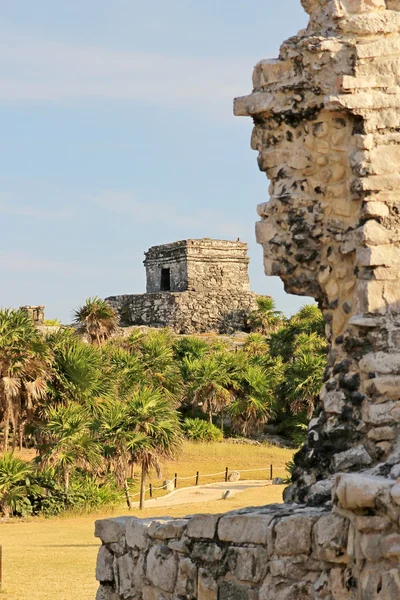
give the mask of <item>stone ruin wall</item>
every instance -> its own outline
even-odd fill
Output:
[[[266,274],[280,276],[288,292],[315,297],[323,311],[330,348],[320,404],[310,424],[307,443],[296,456],[293,483],[285,492],[286,506],[244,510],[218,518],[198,517],[149,526],[133,519],[121,524],[119,543],[103,539],[98,574],[101,581],[99,600],[175,598],[273,600],[394,600],[400,598],[400,529],[399,525],[400,443],[400,199],[400,0],[301,0],[311,19],[308,28],[283,44],[278,60],[261,61],[255,68],[252,95],[235,100],[235,114],[254,118],[252,146],[259,154],[259,166],[270,181],[270,201],[259,206],[258,240],[264,248]],[[138,545],[129,532],[145,528],[145,547]],[[104,581],[103,564],[114,565]]]
[[[334,491],[335,507],[304,508],[297,505],[273,505],[262,508],[244,509],[221,515],[197,515],[183,519],[137,519],[130,517],[103,520],[96,523],[96,534],[102,542],[97,561],[96,576],[100,584],[96,600],[390,600],[398,600],[400,596],[400,576],[399,572],[400,538],[398,523],[400,516],[400,484],[394,480],[360,475],[339,475]]]
[[[250,292],[238,292],[234,290],[226,293],[172,292],[149,293],[138,295],[131,295],[111,297],[107,298],[108,303],[116,309],[121,314],[121,320],[124,325],[142,325],[152,327],[168,327],[180,334],[191,334],[215,331],[221,333],[230,333],[246,329],[249,313],[257,308],[256,300],[257,294]]]

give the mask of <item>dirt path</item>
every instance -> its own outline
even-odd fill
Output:
[[[213,501],[221,498],[223,493],[230,489],[232,493],[231,497],[250,488],[257,488],[266,487],[266,482],[258,480],[250,480],[246,481],[213,483],[204,485],[182,488],[162,497],[145,501],[145,508],[155,508],[159,506],[176,506],[182,504]],[[138,506],[138,503],[134,503],[134,506]]]

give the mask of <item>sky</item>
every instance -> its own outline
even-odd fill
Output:
[[[304,27],[307,21],[299,0],[203,0],[197,3],[192,0],[67,0],[1,0],[0,5],[0,208],[0,307],[46,304],[46,316],[70,323],[73,310],[90,297],[145,292],[144,251],[153,245],[191,238],[240,239],[249,243],[251,285],[253,291],[274,296],[279,309],[290,315],[309,300],[285,294],[281,280],[263,275],[262,248],[255,243],[256,205],[268,199],[268,179],[257,168],[257,154],[250,149],[251,119],[232,117],[232,98],[250,93],[252,68],[260,59],[277,57],[280,43]]]

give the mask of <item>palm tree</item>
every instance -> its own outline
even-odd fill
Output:
[[[317,353],[298,351],[292,364],[290,364],[286,372],[286,390],[291,410],[295,415],[305,410],[308,418],[311,418],[314,412],[316,400],[317,400],[323,384],[323,374],[326,364],[326,356]]]
[[[162,388],[174,403],[181,392],[183,383],[179,366],[174,358],[173,341],[170,330],[163,330],[152,332],[140,340],[138,344],[134,347],[133,351],[138,353],[143,369],[143,380],[146,384],[155,388]]]
[[[114,367],[107,362],[106,356],[99,347],[89,345],[75,336],[66,336],[54,345],[54,358],[53,377],[49,385],[51,398],[59,402],[66,402],[73,400],[84,405],[91,402],[93,398],[105,395],[110,391],[115,379]]]
[[[184,359],[185,368],[189,377],[189,383],[188,394],[196,405],[201,407],[204,412],[208,414],[210,424],[212,424],[212,419],[214,414],[218,413],[222,414],[223,410],[229,405],[232,399],[232,391],[235,385],[235,380],[231,368],[232,367],[231,360],[235,361],[235,356],[226,357],[222,358],[221,354],[208,356],[202,359],[196,359],[192,360],[188,358]]]
[[[33,483],[31,479],[33,472],[32,465],[15,456],[11,453],[5,453],[0,458],[0,511],[4,518],[9,518],[11,514],[22,507],[30,495],[34,495],[40,492],[41,488]]]
[[[256,297],[257,309],[249,315],[249,324],[251,331],[261,333],[265,335],[277,330],[281,325],[284,319],[282,312],[277,310],[273,298],[265,296],[261,296],[257,298]]]
[[[78,467],[94,469],[99,468],[101,464],[101,447],[92,434],[92,419],[86,410],[78,404],[72,402],[68,404],[49,408],[47,415],[47,421],[41,429],[41,437],[39,462],[45,466],[52,466],[61,473],[65,492],[68,492],[70,483],[70,475]]]
[[[18,432],[21,444],[26,421],[32,417],[32,411],[34,404],[45,397],[47,389],[46,382],[50,374],[50,363],[51,356],[49,347],[44,339],[35,327],[32,321],[24,311],[6,309],[0,311],[0,406],[3,412],[4,424],[3,434],[4,438],[3,447],[6,452],[8,448],[10,424],[13,428],[13,447],[15,447]]]
[[[209,353],[210,349],[210,344],[205,340],[199,337],[193,336],[182,336],[174,342],[174,353],[176,358],[180,361],[185,357],[194,358],[198,359],[202,358]]]
[[[108,338],[118,328],[119,318],[117,312],[105,301],[96,296],[88,298],[83,306],[75,310],[74,315],[74,319],[75,323],[82,325],[86,331],[90,339],[91,343],[95,343],[99,345]]]
[[[171,404],[163,390],[150,387],[144,387],[134,393],[128,402],[128,408],[130,415],[130,421],[134,426],[134,431],[138,434],[145,436],[145,441],[135,452],[135,462],[139,463],[141,467],[140,508],[143,509],[146,478],[151,468],[155,468],[160,477],[161,475],[160,461],[172,459],[181,446],[182,434],[177,412]]]
[[[148,445],[148,440],[146,435],[136,431],[136,424],[133,420],[129,405],[125,402],[116,400],[104,403],[101,407],[98,418],[94,426],[97,438],[102,446],[103,455],[113,473],[119,488],[124,488],[128,507],[130,510],[132,506],[129,493],[128,482],[128,470],[133,464],[139,451],[143,451]]]
[[[228,409],[229,414],[232,420],[232,426],[233,430],[242,435],[248,436],[253,435],[261,431],[266,422],[268,422],[275,413],[274,400],[274,391],[281,377],[281,373],[276,373],[266,371],[260,365],[247,364],[240,376],[239,383],[239,389],[235,397]]]

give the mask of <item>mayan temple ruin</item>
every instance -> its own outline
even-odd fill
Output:
[[[98,600],[400,600],[400,287],[400,0],[301,0],[310,18],[309,27],[283,43],[278,60],[263,60],[254,68],[253,93],[235,100],[235,115],[254,118],[253,148],[259,152],[259,166],[270,181],[270,201],[259,206],[258,241],[263,245],[266,274],[280,276],[288,292],[315,298],[323,311],[330,348],[320,404],[310,424],[307,442],[296,457],[293,483],[285,492],[285,504],[241,510],[221,515],[198,515],[184,519],[141,520],[132,518],[102,520],[96,523],[96,534],[102,541],[97,567]]]
[[[204,239],[190,239],[152,247],[145,253],[146,285],[146,294],[112,296],[106,299],[119,313],[123,325],[142,325],[154,327],[169,327],[178,333],[187,334],[215,331],[229,333],[246,329],[248,316],[256,307],[257,294],[250,291],[248,245],[242,241]]]

